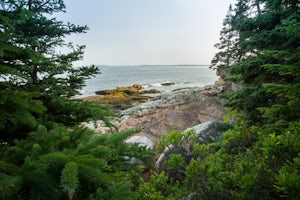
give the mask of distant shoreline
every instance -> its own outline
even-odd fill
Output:
[[[153,64],[136,65],[107,65],[101,64],[103,65],[94,65],[97,66],[101,66],[99,67],[104,66],[113,67],[117,66],[115,67],[121,67],[125,66],[123,67],[130,66],[135,67],[135,66],[137,67],[142,66],[140,67],[147,66],[211,66],[208,64],[179,64],[169,65],[165,64],[159,65],[160,64],[155,64],[151,65]]]
[[[130,86],[134,84],[139,84],[143,86],[148,86],[147,89],[156,89],[162,91],[168,91],[173,90],[179,88],[202,86],[213,84],[217,79],[216,75],[214,71],[210,69],[208,65],[183,65],[179,64],[175,65],[139,65],[131,66],[127,65],[119,66],[111,66],[103,65],[97,66],[102,73],[86,81],[86,86],[82,88],[80,96],[87,96],[94,95],[95,90],[96,91],[108,89],[113,89],[117,87],[123,87]],[[175,85],[164,87],[160,84],[166,82],[173,82]]]

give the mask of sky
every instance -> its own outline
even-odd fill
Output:
[[[214,46],[219,40],[219,34],[222,27],[222,23],[230,4],[234,4],[236,0],[84,0],[65,0],[66,8],[66,13],[58,14],[58,19],[80,25],[87,25],[90,29],[84,34],[78,34],[69,36],[66,40],[78,45],[86,45],[84,59],[73,64],[77,65],[149,65],[198,64],[209,65],[213,57],[217,50]]]

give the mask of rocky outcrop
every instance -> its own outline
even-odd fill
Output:
[[[112,118],[111,120],[119,129],[119,131],[123,131],[131,129],[141,128],[141,132],[134,135],[137,136],[145,136],[155,144],[158,140],[172,130],[184,131],[187,127],[191,127],[209,121],[221,121],[226,112],[224,105],[224,101],[217,96],[222,92],[223,89],[221,84],[216,84],[211,86],[207,86],[202,88],[186,88],[164,93],[158,94],[151,98],[146,102],[134,106],[132,105],[125,105],[130,108],[120,110],[119,117]],[[99,134],[112,132],[115,130],[108,127],[101,121],[85,123],[83,124],[87,127],[93,129]]]
[[[210,121],[203,123],[187,129],[183,132],[183,136],[185,134],[184,133],[191,130],[195,131],[195,138],[192,140],[183,137],[182,140],[179,145],[172,145],[166,148],[164,152],[161,154],[156,163],[156,167],[158,171],[164,170],[166,168],[165,165],[165,161],[169,159],[171,154],[175,154],[174,153],[182,155],[186,162],[187,163],[191,160],[194,154],[193,151],[194,144],[198,143],[199,144],[206,144],[219,140],[222,134],[226,129],[227,131],[228,126],[223,123],[216,121]]]
[[[182,131],[189,127],[191,127],[204,122],[214,120],[222,120],[222,119],[226,112],[224,106],[224,101],[217,96],[222,91],[217,85],[200,88],[187,88],[161,94],[155,97],[148,102],[126,109],[120,113],[119,127],[121,131],[124,130],[133,129],[139,127],[142,129],[141,135],[144,135],[156,143],[158,139],[165,135],[172,130],[177,130]]]

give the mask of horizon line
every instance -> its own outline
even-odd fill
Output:
[[[98,65],[94,65],[97,66],[210,66],[210,64],[134,64],[130,65],[130,64],[125,65],[121,64],[123,65],[118,65],[104,64],[100,64]]]

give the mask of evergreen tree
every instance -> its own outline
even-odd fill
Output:
[[[2,50],[1,59],[2,73],[14,87],[22,87],[23,90],[40,92],[44,95],[71,96],[78,94],[78,90],[83,86],[84,80],[99,72],[95,66],[87,67],[73,68],[71,63],[81,59],[83,54],[84,46],[79,46],[75,47],[73,44],[64,42],[63,38],[69,34],[83,33],[87,30],[87,26],[79,26],[69,23],[65,24],[55,18],[48,18],[54,13],[61,12],[65,12],[65,6],[62,0],[38,0],[16,1],[9,1],[1,0],[1,34],[4,45]],[[71,52],[64,54],[56,52],[57,47],[67,47]]]
[[[242,89],[224,95],[229,100],[227,105],[232,109],[241,113],[239,120],[234,129],[226,133],[222,141],[213,145],[201,147],[201,156],[187,167],[188,173],[198,172],[198,178],[193,184],[201,180],[202,182],[200,193],[208,198],[224,199],[222,198],[253,199],[259,197],[266,199],[273,199],[281,197],[289,199],[298,199],[299,195],[296,191],[300,189],[299,168],[300,145],[299,134],[299,122],[300,118],[299,105],[300,101],[299,84],[299,51],[300,41],[299,32],[300,28],[299,1],[269,0],[238,0],[230,24],[233,30],[237,32],[238,38],[237,45],[241,52],[239,61],[225,67],[228,80],[238,81],[243,85]],[[226,59],[231,52],[227,51],[221,59]],[[217,56],[223,55],[219,53]]]
[[[281,8],[278,7],[277,1],[260,1],[260,5],[258,1],[239,1],[237,4],[236,13],[233,20],[232,25],[239,35],[239,40],[238,44],[244,52],[244,56],[238,63],[234,64],[226,69],[243,84],[244,88],[228,96],[230,100],[229,105],[245,113],[249,122],[265,122],[264,119],[271,120],[266,118],[266,113],[262,114],[260,108],[271,107],[278,104],[284,105],[288,103],[287,95],[283,95],[282,91],[277,93],[272,89],[270,84],[286,84],[290,83],[294,86],[298,85],[296,77],[292,78],[291,76],[297,76],[298,64],[295,60],[299,53],[299,35],[294,33],[298,25],[298,14],[299,10],[294,1],[286,3],[281,3]],[[280,72],[281,70],[286,71],[287,69],[292,70],[288,76],[287,72]],[[292,96],[297,97],[296,92]],[[254,13],[252,10],[256,10]]]
[[[219,51],[214,57],[211,64],[211,68],[216,69],[217,69],[217,74],[223,78],[225,78],[225,69],[233,64],[237,62],[239,57],[237,51],[238,53],[237,47],[238,49],[237,42],[238,36],[236,31],[234,30],[232,26],[232,22],[233,14],[232,5],[229,6],[228,12],[223,22],[223,27],[220,33],[221,37],[219,39],[220,41],[215,46]]]
[[[239,82],[242,86],[240,90],[230,92],[222,95],[228,99],[227,105],[232,111],[236,119],[232,129],[223,134],[222,140],[206,145],[195,144],[191,155],[192,159],[186,166],[184,172],[185,178],[180,184],[189,192],[188,199],[299,199],[300,183],[300,95],[299,91],[300,85],[300,53],[300,17],[299,0],[238,0],[234,8],[229,11],[224,21],[224,27],[221,32],[221,39],[218,45],[219,51],[214,58],[212,65],[224,74],[227,81]],[[170,156],[166,163],[174,165],[181,155]],[[230,37],[230,33],[234,33],[237,38]]]
[[[59,12],[65,12],[65,6],[62,0],[24,0],[20,1],[12,0],[1,0],[0,3],[0,45],[0,80],[0,92],[1,90],[0,105],[0,138],[7,141],[17,137],[26,137],[27,133],[35,129],[38,123],[48,124],[52,121],[70,126],[89,118],[97,118],[102,119],[109,123],[104,116],[113,114],[105,109],[86,102],[82,102],[61,97],[69,97],[78,94],[86,79],[99,72],[98,68],[94,66],[73,68],[72,63],[82,58],[84,46],[79,46],[75,47],[73,44],[64,42],[64,37],[71,34],[83,33],[87,30],[87,26],[79,26],[69,23],[64,23],[54,18],[50,18],[52,14]],[[56,50],[62,47],[67,47],[70,52],[63,54]]]
[[[81,121],[93,118],[104,120],[108,125],[113,126],[106,118],[114,113],[110,111],[92,103],[69,99],[68,97],[78,94],[86,79],[99,72],[95,66],[74,68],[71,63],[82,58],[84,46],[74,47],[70,44],[65,44],[63,38],[67,35],[74,33],[81,33],[87,30],[87,26],[77,26],[69,23],[65,24],[50,16],[56,12],[65,12],[65,7],[62,0],[0,0],[0,133],[0,199],[117,199],[135,199],[138,195],[134,190],[142,181],[140,177],[144,167],[152,167],[150,163],[153,153],[144,147],[136,145],[130,146],[124,143],[125,139],[138,131],[135,130],[107,135],[98,135],[94,132],[78,126]],[[70,47],[70,52],[66,54],[57,53],[55,48],[65,46]],[[144,162],[143,166],[130,162],[134,158]]]

